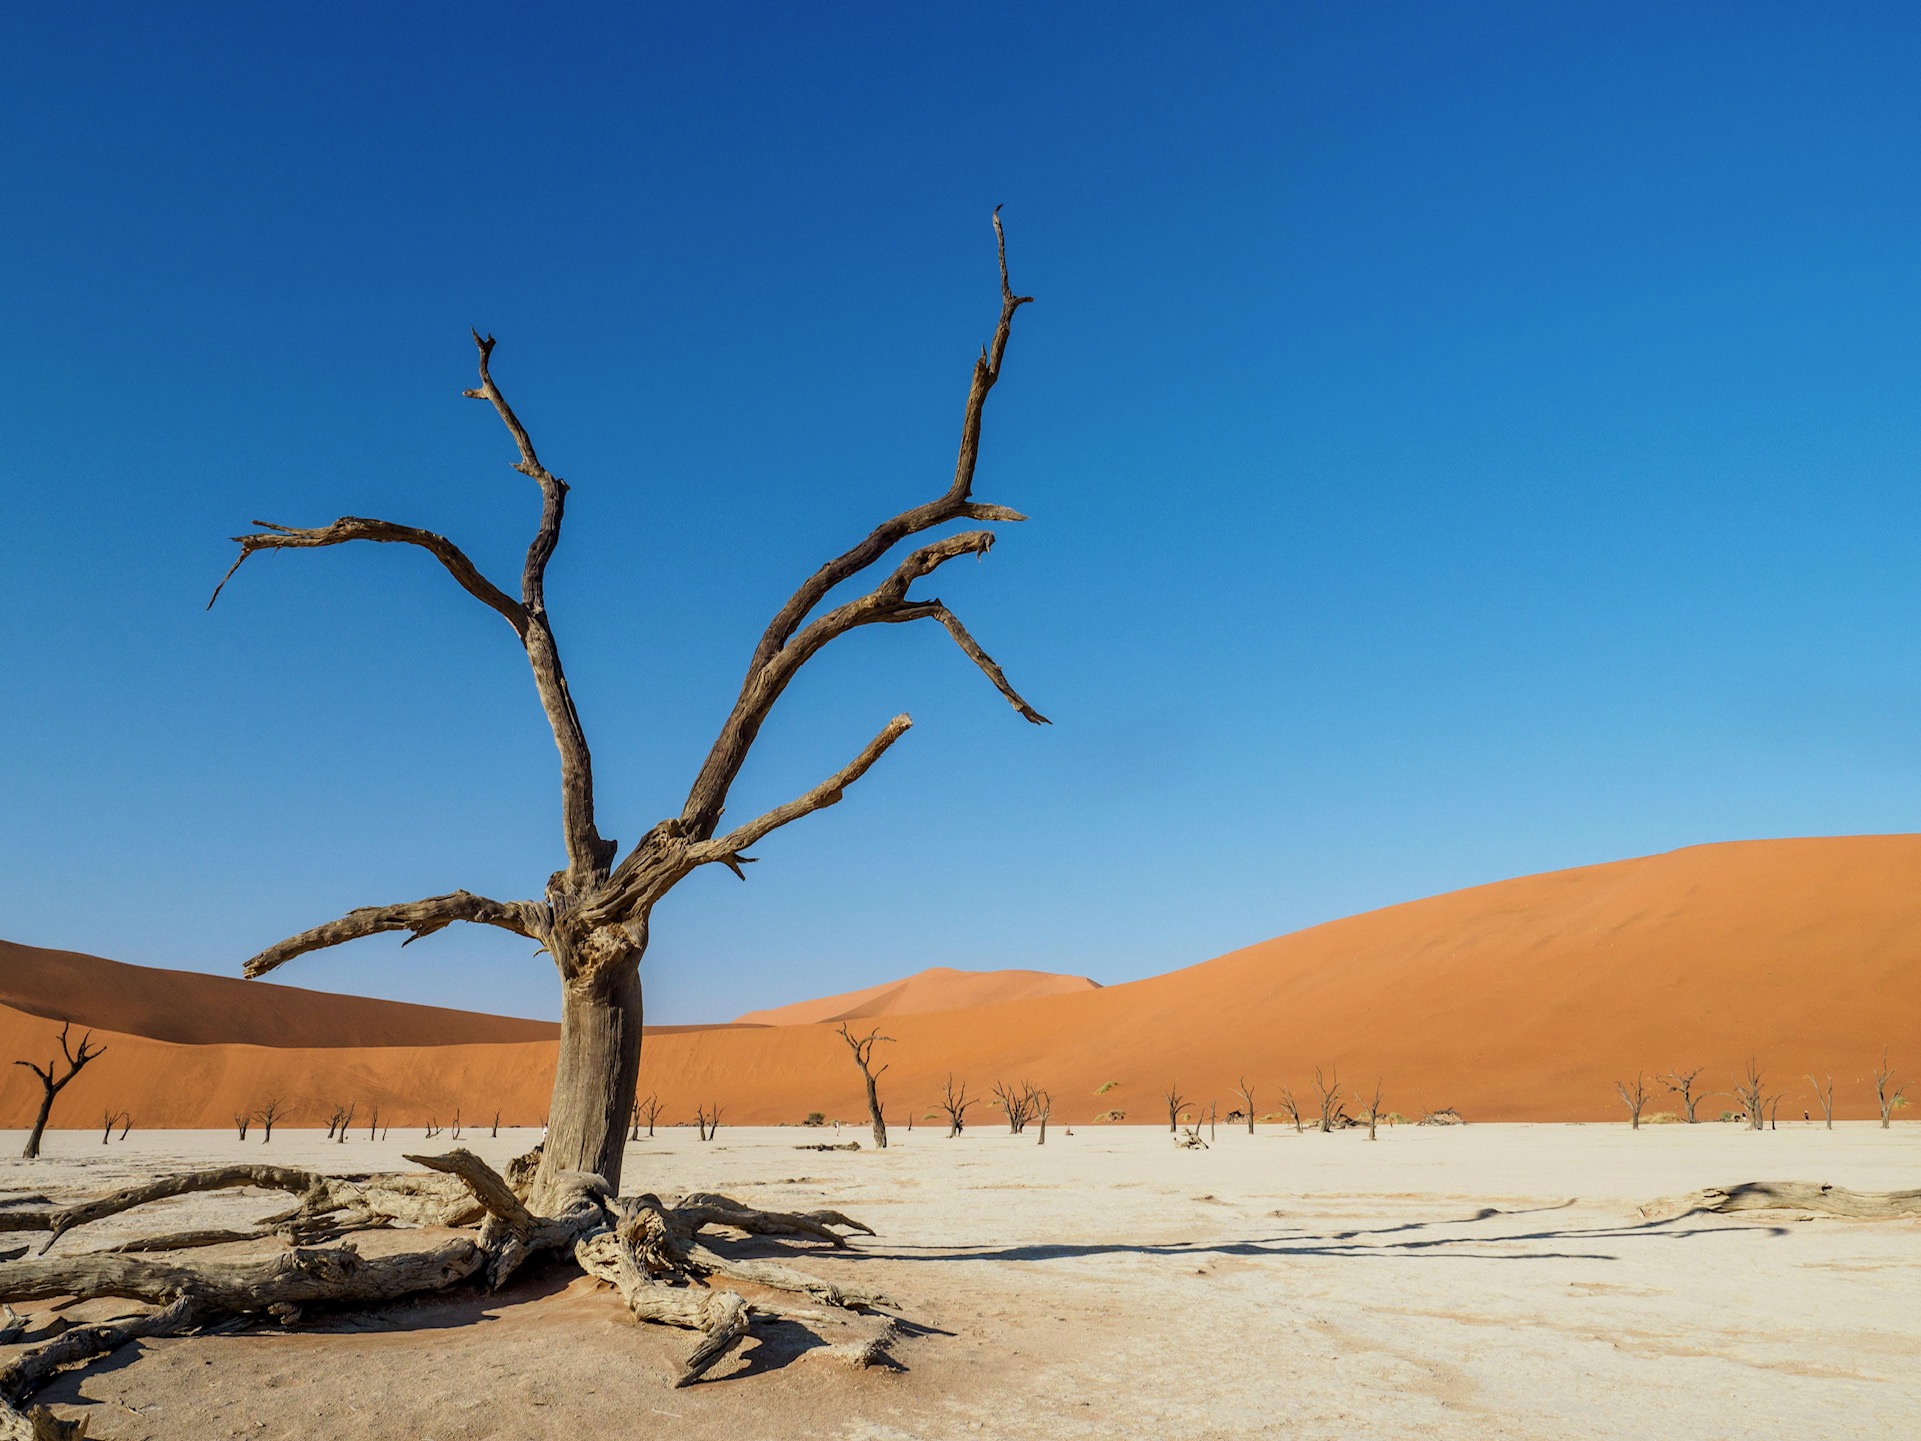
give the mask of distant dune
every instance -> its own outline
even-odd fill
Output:
[[[1253,1080],[1259,1112],[1277,1111],[1283,1082],[1305,1101],[1314,1067],[1336,1068],[1349,1091],[1385,1080],[1385,1107],[1407,1113],[1453,1104],[1471,1120],[1617,1119],[1614,1080],[1699,1064],[1713,1089],[1725,1092],[1751,1054],[1785,1093],[1784,1117],[1814,1105],[1803,1072],[1833,1073],[1840,1116],[1872,1115],[1868,1071],[1885,1043],[1903,1074],[1921,1074],[1921,835],[1736,842],[1504,881],[1338,920],[1144,981],[1102,988],[1068,977],[1070,990],[957,1009],[901,1011],[898,996],[954,993],[926,973],[895,985],[807,1004],[808,1013],[887,1016],[883,1097],[896,1124],[927,1115],[949,1072],[984,1095],[994,1081],[1028,1079],[1053,1091],[1056,1123],[1080,1124],[1117,1109],[1131,1122],[1165,1119],[1161,1093],[1173,1082],[1193,1101],[1230,1108],[1237,1075]],[[86,1126],[107,1105],[128,1107],[139,1126],[217,1125],[275,1094],[320,1120],[336,1101],[375,1105],[397,1125],[463,1117],[539,1123],[554,1066],[550,1026],[168,973],[130,999],[93,993],[76,970],[63,997],[22,982],[19,963],[6,969],[0,1056],[44,1055],[56,1002],[99,1028],[110,1050],[62,1095],[59,1122]],[[650,1030],[641,1087],[659,1093],[674,1121],[717,1101],[738,1124],[797,1121],[814,1109],[853,1121],[862,1111],[857,1077],[832,1027],[819,1023]],[[241,1013],[195,1017],[209,1002],[201,984],[300,997],[306,1016],[271,1019],[272,1044],[233,1044]],[[0,1066],[0,1121],[20,1126],[31,1112],[32,1076]],[[472,1034],[464,1026],[525,1028],[512,1038]],[[63,956],[9,947],[7,957]]]
[[[735,1024],[778,1026],[841,1022],[849,1020],[956,1010],[1097,989],[1100,985],[1090,978],[1029,970],[968,971],[941,967],[926,969],[905,979],[862,990],[737,1016]]]

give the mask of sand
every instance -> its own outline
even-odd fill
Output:
[[[751,1011],[736,1018],[736,1024],[780,1026],[818,1024],[958,1010],[1021,1001],[1041,996],[1077,993],[1101,988],[1091,978],[1031,970],[967,971],[938,966],[883,985],[765,1010]]]
[[[1708,1089],[1727,1093],[1750,1056],[1758,1057],[1788,1117],[1816,1104],[1803,1073],[1832,1074],[1840,1117],[1875,1115],[1869,1072],[1886,1045],[1903,1075],[1921,1070],[1921,835],[1739,842],[1501,882],[1332,922],[1145,981],[886,1019],[884,1096],[895,1118],[926,1113],[950,1072],[982,1094],[996,1081],[1028,1079],[1054,1093],[1057,1119],[1077,1124],[1114,1109],[1136,1123],[1164,1114],[1160,1098],[1170,1081],[1198,1103],[1230,1108],[1237,1075],[1254,1081],[1259,1112],[1277,1110],[1282,1083],[1305,1095],[1315,1066],[1338,1070],[1351,1089],[1385,1080],[1385,1107],[1409,1114],[1454,1105],[1473,1121],[1610,1119],[1621,1114],[1613,1083],[1677,1067],[1704,1067]],[[144,1037],[186,1019],[164,1013],[165,988],[147,988],[141,1036],[102,1029],[109,1052],[63,1095],[55,1124],[90,1125],[107,1107],[131,1109],[139,1126],[214,1127],[278,1094],[298,1119],[324,1120],[335,1104],[377,1105],[394,1121],[486,1117],[539,1124],[551,1086],[553,1043],[469,1044],[453,1022],[396,1030],[385,1002],[321,997],[281,1007],[295,1012],[331,999],[326,1043],[180,1045]],[[650,1030],[642,1062],[642,1092],[656,1091],[675,1120],[715,1102],[742,1125],[798,1121],[811,1111],[852,1119],[863,1112],[859,1079],[830,1024]],[[41,1017],[0,1006],[0,1056],[45,1056],[55,1028]],[[38,1095],[26,1071],[0,1065],[0,1122],[25,1124]],[[75,985],[67,999],[94,1009],[105,1002]],[[227,993],[265,994],[235,980]]]
[[[626,1189],[716,1187],[771,1205],[840,1204],[881,1230],[854,1258],[809,1259],[810,1269],[884,1287],[918,1328],[899,1349],[904,1371],[851,1373],[814,1358],[799,1327],[771,1330],[713,1382],[676,1393],[667,1382],[685,1336],[631,1325],[593,1283],[531,1275],[497,1298],[461,1294],[385,1318],[338,1317],[275,1333],[157,1342],[49,1393],[108,1439],[245,1436],[793,1438],[1101,1437],[1480,1438],[1887,1438],[1911,1435],[1921,1408],[1921,1224],[1744,1215],[1643,1223],[1637,1202],[1743,1179],[1822,1179],[1865,1190],[1921,1186],[1921,1125],[1804,1127],[1755,1134],[1729,1127],[1481,1126],[1325,1136],[1225,1130],[1208,1152],[1176,1152],[1163,1129],[1052,1130],[1045,1148],[980,1129],[955,1142],[920,1127],[884,1153],[816,1154],[791,1149],[816,1132],[725,1129],[706,1146],[680,1128],[629,1148]],[[122,1145],[56,1134],[43,1161],[0,1164],[0,1186],[58,1192],[245,1154],[346,1168],[392,1163],[421,1136],[329,1147],[307,1132],[242,1149],[229,1134],[136,1134]],[[278,1200],[192,1199],[169,1219],[270,1209]],[[465,1139],[498,1162],[531,1138]],[[61,1244],[107,1244],[116,1229],[106,1224]]]

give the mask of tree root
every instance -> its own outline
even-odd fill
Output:
[[[847,1232],[875,1233],[836,1210],[790,1213],[761,1210],[726,1196],[701,1191],[667,1203],[652,1195],[614,1199],[601,1177],[566,1172],[550,1185],[553,1215],[536,1215],[523,1198],[532,1167],[518,1162],[504,1178],[470,1152],[459,1149],[444,1155],[406,1157],[438,1174],[334,1177],[283,1168],[240,1166],[165,1178],[75,1205],[0,1210],[0,1230],[48,1232],[38,1256],[0,1261],[0,1302],[118,1297],[157,1308],[132,1318],[74,1327],[18,1356],[0,1374],[0,1441],[83,1437],[85,1423],[63,1423],[41,1407],[21,1411],[27,1398],[59,1372],[142,1338],[240,1328],[267,1318],[290,1325],[308,1308],[368,1306],[445,1289],[472,1278],[496,1289],[525,1260],[543,1251],[570,1254],[583,1270],[614,1287],[636,1319],[698,1331],[700,1339],[675,1376],[676,1387],[697,1381],[748,1335],[755,1319],[828,1322],[831,1313],[791,1305],[760,1292],[798,1293],[845,1315],[889,1302],[880,1293],[819,1280],[774,1261],[728,1256],[698,1240],[708,1227],[753,1237],[790,1238],[845,1249]],[[78,1226],[171,1197],[242,1186],[298,1193],[301,1203],[246,1230],[201,1229],[141,1237],[106,1249],[48,1256],[52,1243]],[[363,1256],[344,1232],[400,1226],[453,1229],[480,1224],[418,1248]],[[814,1352],[857,1367],[884,1363],[896,1332],[890,1318],[874,1317],[865,1336]],[[269,1256],[187,1257],[179,1253],[261,1239],[281,1241],[286,1249]],[[752,1297],[711,1283],[731,1279],[758,1289]],[[325,1232],[335,1245],[300,1244]]]
[[[1921,1190],[1878,1192],[1858,1192],[1824,1183],[1760,1181],[1704,1190],[1654,1201],[1639,1208],[1641,1216],[1652,1219],[1671,1219],[1691,1214],[1767,1210],[1790,1210],[1822,1215],[1860,1219],[1892,1219],[1921,1216]]]

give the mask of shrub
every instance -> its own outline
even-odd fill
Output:
[[[1095,1091],[1095,1095],[1101,1095],[1118,1086],[1119,1082],[1115,1081],[1108,1081],[1101,1084]]]
[[[808,1126],[822,1126],[826,1123],[824,1114],[818,1111],[808,1112],[802,1124]]]
[[[1098,1115],[1094,1118],[1096,1122],[1117,1122],[1124,1121],[1126,1117],[1125,1111],[1119,1110],[1109,1110]]]

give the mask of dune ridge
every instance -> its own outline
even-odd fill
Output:
[[[1739,841],[1502,881],[1329,922],[1150,979],[953,1010],[889,1015],[883,1096],[894,1124],[924,1124],[949,1072],[984,1095],[994,1081],[1029,1079],[1052,1090],[1056,1124],[1082,1124],[1114,1110],[1131,1122],[1165,1122],[1162,1092],[1172,1082],[1194,1103],[1231,1108],[1237,1075],[1254,1080],[1258,1113],[1277,1112],[1283,1082],[1305,1102],[1313,1067],[1335,1068],[1350,1091],[1385,1080],[1385,1106],[1414,1117],[1425,1107],[1458,1106],[1470,1120],[1618,1120],[1614,1080],[1699,1064],[1710,1089],[1725,1092],[1751,1054],[1785,1093],[1785,1117],[1814,1107],[1803,1073],[1833,1074],[1840,1118],[1875,1114],[1866,1075],[1885,1044],[1903,1074],[1921,1073],[1921,835]],[[290,1124],[323,1120],[334,1103],[378,1104],[396,1126],[463,1115],[537,1124],[544,1111],[555,1052],[551,1041],[329,1047],[186,1045],[118,1032],[62,1099],[60,1124],[87,1126],[104,1106],[126,1106],[140,1126],[213,1126],[277,1093],[307,1109]],[[640,1086],[661,1096],[669,1121],[690,1120],[695,1104],[722,1104],[727,1120],[745,1125],[798,1121],[812,1110],[854,1121],[863,1111],[858,1080],[830,1024],[703,1027],[648,1035]],[[45,1019],[0,1007],[0,1048],[38,1057],[54,1031]],[[35,1083],[22,1069],[0,1066],[0,1124],[24,1124]]]
[[[1098,982],[1086,977],[1031,970],[1009,969],[978,972],[935,966],[896,981],[856,991],[743,1014],[733,1024],[770,1025],[800,1025],[964,1009],[1101,988]]]

